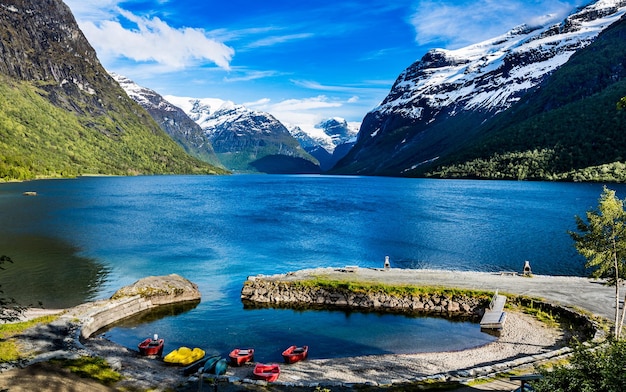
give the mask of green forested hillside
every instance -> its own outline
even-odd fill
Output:
[[[573,55],[567,63],[560,68],[534,93],[526,97],[516,105],[485,124],[479,129],[478,136],[473,142],[438,164],[437,168],[428,172],[428,176],[447,178],[526,179],[537,180],[592,181],[626,181],[626,110],[620,109],[619,103],[626,94],[626,19],[622,18],[603,32],[591,45]]]
[[[96,114],[78,115],[51,104],[44,89],[34,87],[32,83],[13,80],[0,74],[0,181],[32,179],[42,177],[65,177],[86,174],[113,174],[124,175],[166,173],[218,173],[223,172],[188,155],[154,124],[150,125],[151,119],[139,106],[135,106],[137,116],[128,116],[125,112],[119,113],[114,107],[110,107],[106,115]],[[127,96],[120,104],[135,105]]]
[[[487,135],[470,149],[447,159],[458,163],[442,166],[430,173],[431,176],[449,178],[527,179],[534,180],[595,181],[626,181],[626,111],[617,109],[616,105],[620,98],[626,91],[626,81],[622,81],[603,92],[552,111],[540,114]]]
[[[80,30],[69,8],[60,0],[13,0],[10,7],[0,7],[0,181],[33,179],[43,177],[64,177],[85,174],[113,174],[118,175],[192,173],[222,173],[225,172],[188,155],[156,124],[146,111],[129,98],[119,85],[105,71],[92,48]]]

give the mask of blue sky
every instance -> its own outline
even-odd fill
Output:
[[[333,1],[233,0],[65,0],[104,66],[164,95],[219,98],[271,113],[287,124],[311,124],[329,117],[342,117],[351,122],[358,122],[384,99],[398,75],[431,48],[455,49],[499,35],[522,23],[534,23],[560,20],[576,7],[590,2],[581,0],[556,1],[532,0],[437,1],[429,0],[337,0]]]

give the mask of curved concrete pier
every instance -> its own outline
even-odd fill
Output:
[[[162,306],[185,302],[200,301],[201,295],[196,285],[183,277],[172,275],[143,278],[132,285],[120,289],[109,299],[95,301],[82,304],[59,313],[58,319],[51,323],[33,328],[20,335],[20,341],[23,348],[33,356],[26,364],[34,363],[47,360],[55,357],[70,357],[92,354],[83,346],[83,341],[90,338],[95,332],[126,318],[131,317],[139,313]]]

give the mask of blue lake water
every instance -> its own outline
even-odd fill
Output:
[[[152,320],[132,320],[106,332],[107,337],[133,348],[139,340],[156,333],[166,338],[166,351],[182,345],[203,347],[209,352],[225,353],[236,347],[256,346],[258,360],[280,360],[280,351],[291,344],[310,344],[313,358],[341,357],[350,354],[372,354],[461,349],[490,342],[493,338],[480,332],[476,324],[432,318],[410,318],[402,316],[338,312],[265,309],[243,309],[239,296],[243,281],[250,275],[282,273],[303,268],[355,265],[363,267],[382,267],[386,255],[394,268],[424,268],[487,271],[521,271],[525,259],[530,261],[534,274],[585,275],[584,261],[576,252],[567,231],[575,229],[575,217],[596,206],[602,190],[602,184],[585,184],[313,176],[238,175],[224,176],[87,177],[74,180],[50,180],[0,185],[0,254],[8,255],[15,261],[0,273],[0,283],[4,292],[26,304],[42,303],[46,307],[64,307],[111,295],[117,289],[146,276],[176,273],[197,282],[204,298],[194,309],[172,310]],[[37,197],[22,196],[23,191],[37,191]],[[611,186],[623,198],[624,186]]]

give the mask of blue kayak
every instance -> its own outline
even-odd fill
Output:
[[[223,358],[216,362],[214,369],[214,374],[219,375],[224,375],[228,367],[228,361],[224,358]]]

